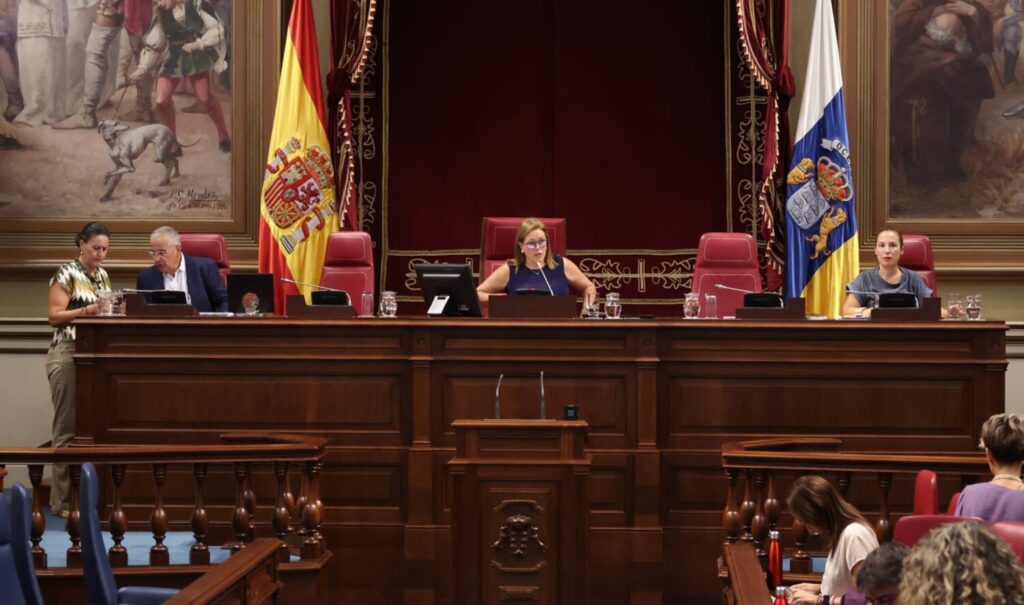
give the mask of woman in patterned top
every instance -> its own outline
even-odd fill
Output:
[[[78,258],[59,267],[49,284],[48,320],[54,331],[46,362],[46,368],[54,410],[52,447],[67,446],[75,435],[75,369],[73,360],[75,332],[72,322],[76,317],[98,314],[98,291],[111,288],[109,277],[101,267],[109,249],[109,230],[100,222],[90,222],[74,238],[80,252]],[[54,478],[50,500],[51,511],[55,514],[66,513],[69,490],[69,478],[66,465],[54,465]]]

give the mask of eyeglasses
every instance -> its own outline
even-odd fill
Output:
[[[547,239],[541,239],[534,241],[528,241],[524,242],[526,247],[531,250],[542,249],[547,246]]]
[[[149,256],[153,258],[163,258],[167,256],[167,250],[148,250]]]

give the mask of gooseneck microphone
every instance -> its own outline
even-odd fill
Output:
[[[503,377],[503,373],[499,375],[495,392],[495,419],[501,419],[500,410],[500,388]]]
[[[715,283],[714,288],[728,290],[739,292],[746,294],[752,294],[756,292],[750,290],[733,287],[724,285],[725,284]]]
[[[162,289],[157,290],[149,289],[122,288],[121,291],[125,293],[141,293],[146,294],[160,292],[166,291]]]
[[[291,284],[299,286],[303,286],[323,291],[340,292],[344,292],[347,296],[347,291],[304,282],[300,282],[289,278],[285,278],[281,277],[280,281]]]

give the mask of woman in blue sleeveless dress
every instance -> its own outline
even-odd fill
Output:
[[[513,259],[496,269],[477,289],[481,304],[486,305],[490,296],[503,294],[516,295],[534,291],[556,295],[568,295],[574,291],[582,294],[585,305],[593,302],[596,297],[596,287],[571,260],[552,254],[548,242],[546,228],[543,222],[535,218],[528,218],[523,221],[517,233]]]

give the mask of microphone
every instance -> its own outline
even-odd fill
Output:
[[[756,292],[750,290],[744,289],[728,286],[718,283],[713,285],[715,288],[720,289],[729,290],[739,292],[746,294],[752,294]]]
[[[348,294],[345,290],[337,289],[309,283],[301,282],[289,278],[285,278],[281,277],[280,281],[294,285],[307,287],[311,288],[315,288],[318,290],[336,292],[342,292]]]
[[[540,419],[546,419],[546,408],[544,386],[544,372],[541,370],[540,375]]]
[[[503,377],[503,373],[499,375],[499,377],[495,392],[495,419],[500,419],[500,388]]]
[[[121,288],[121,291],[125,293],[141,293],[146,294],[167,291],[162,289],[155,290],[147,289]]]

